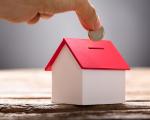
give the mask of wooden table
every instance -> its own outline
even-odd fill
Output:
[[[150,119],[150,68],[133,68],[131,71],[127,72],[126,89],[126,104],[106,105],[85,106],[65,105],[51,104],[51,73],[39,69],[27,70],[1,70],[0,73],[0,111],[0,120],[10,119],[13,120],[17,119],[18,120],[26,120],[24,119],[33,120],[62,119],[66,120],[67,119],[123,119],[127,119],[131,118],[138,119]]]

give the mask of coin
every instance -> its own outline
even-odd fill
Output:
[[[102,26],[96,31],[90,31],[89,30],[88,35],[90,39],[90,40],[97,41],[102,40],[104,36],[104,27]]]

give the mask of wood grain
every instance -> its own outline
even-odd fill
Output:
[[[18,84],[20,84],[26,83],[24,84],[26,85],[21,87],[26,87],[30,90],[24,94],[25,93],[24,92],[17,90],[18,94],[13,98],[13,96],[8,99],[8,96],[2,96],[4,97],[0,99],[0,120],[7,120],[5,119],[13,120],[17,119],[18,120],[33,119],[37,120],[60,119],[65,119],[63,120],[70,119],[68,120],[77,119],[130,119],[128,118],[137,119],[150,119],[150,69],[148,68],[133,68],[131,71],[127,72],[126,89],[126,104],[106,105],[83,106],[66,105],[62,104],[55,104],[51,103],[50,95],[51,96],[48,86],[52,86],[49,83],[51,83],[51,73],[46,73],[42,70],[14,70],[10,71],[4,70],[6,71],[0,71],[0,82],[3,86],[6,79],[7,83],[9,83],[9,80],[12,80],[11,83],[12,85],[16,85],[16,88],[18,87],[17,84],[13,84],[13,80],[19,82],[23,82]],[[41,89],[40,86],[43,79],[48,80],[44,83],[42,83],[43,85]],[[36,96],[32,96],[36,91],[34,90],[38,90],[37,92],[40,92],[40,94],[36,93]],[[31,89],[34,84],[36,84],[36,89],[35,88]],[[45,86],[47,88],[45,89],[44,90],[44,84],[48,84],[49,84]],[[21,93],[25,95],[20,96],[20,99],[19,96]],[[4,86],[2,91],[6,91],[5,90]],[[38,83],[35,83],[36,80],[38,80]],[[14,87],[10,89],[13,90],[15,87]],[[46,94],[42,94],[42,93],[46,92]],[[41,93],[43,96],[40,97]],[[40,90],[37,89],[39,87]]]

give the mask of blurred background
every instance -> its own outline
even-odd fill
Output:
[[[10,23],[6,21],[0,20],[0,69],[28,68],[44,68],[47,63],[60,43],[63,37],[83,38],[87,38],[87,33],[80,24],[76,14],[72,12],[64,13],[55,16],[48,20],[41,20],[37,24],[33,25],[28,25],[24,23],[20,24],[16,24]],[[149,46],[150,44],[150,0],[91,0],[95,7],[101,19],[102,23],[105,28],[106,33],[105,38],[106,39],[112,40],[127,61],[131,66],[141,66],[146,67],[150,66],[150,58],[149,54],[150,50]]]

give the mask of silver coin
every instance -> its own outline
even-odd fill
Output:
[[[102,26],[96,31],[90,31],[89,30],[88,35],[90,39],[90,40],[97,41],[102,40],[104,36],[104,27]]]

